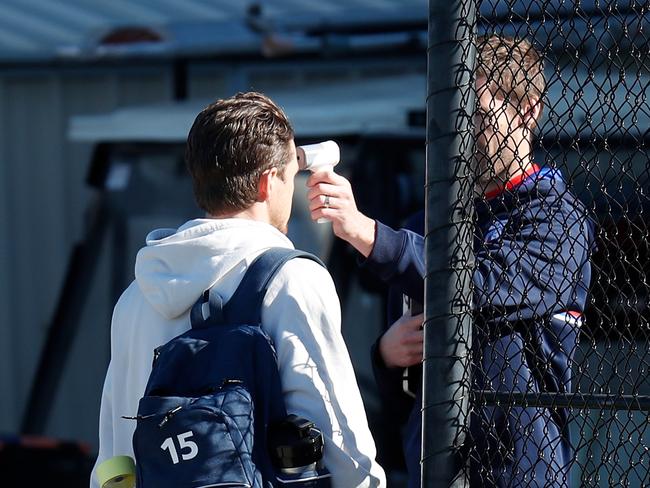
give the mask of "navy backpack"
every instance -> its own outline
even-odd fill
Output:
[[[262,304],[268,286],[279,269],[290,259],[305,258],[321,263],[315,256],[304,252],[281,248],[272,248],[259,256],[249,267],[236,291],[226,304],[213,289],[206,291],[191,310],[191,329],[155,350],[153,367],[144,395],[139,404],[136,429],[133,438],[138,488],[265,487],[275,486],[275,477],[267,443],[268,426],[287,417],[273,343],[260,327]],[[209,303],[209,317],[204,318],[203,307]]]

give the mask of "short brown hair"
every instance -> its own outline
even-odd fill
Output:
[[[290,156],[290,142],[294,136],[293,128],[283,111],[269,98],[257,92],[237,93],[231,98],[218,100],[204,108],[197,116],[189,133],[185,153],[185,161],[192,178],[195,198],[199,206],[207,212],[214,215],[224,212],[243,210],[256,202],[259,180],[263,172],[274,167],[278,167],[280,176],[284,178],[284,170]]]
[[[477,42],[478,57],[476,71],[477,77],[483,76],[487,78],[490,90],[511,101],[517,106],[523,102],[531,103],[531,99],[535,99],[539,102],[543,102],[546,86],[544,75],[543,58],[528,40],[504,36],[493,35],[478,37]]]

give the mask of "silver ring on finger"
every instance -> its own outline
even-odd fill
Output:
[[[324,202],[324,206],[325,208],[329,208],[330,206],[330,197],[329,195],[325,195]]]

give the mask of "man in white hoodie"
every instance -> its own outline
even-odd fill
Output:
[[[153,350],[190,328],[189,310],[205,289],[212,287],[226,300],[233,294],[249,264],[263,251],[271,247],[294,248],[286,234],[298,166],[293,130],[285,114],[269,98],[257,93],[244,93],[209,105],[196,118],[187,140],[186,163],[192,177],[196,202],[207,213],[206,218],[189,221],[178,229],[164,229],[151,232],[136,259],[135,280],[122,295],[114,309],[111,332],[111,356],[102,396],[99,433],[100,443],[97,464],[116,455],[133,455],[132,438],[136,422],[122,418],[135,415],[151,370]],[[342,488],[386,486],[384,472],[375,460],[376,451],[347,349],[340,332],[340,305],[330,274],[317,263],[304,259],[294,259],[285,264],[270,285],[263,303],[262,327],[275,343],[280,374],[287,411],[312,420],[321,428],[325,440],[324,463],[332,475],[333,486]],[[98,482],[93,469],[91,488],[98,488]]]

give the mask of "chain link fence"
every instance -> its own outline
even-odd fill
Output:
[[[433,349],[428,338],[425,354],[423,486],[433,486],[426,463],[438,462],[435,437],[427,443],[427,416],[442,405],[454,455],[444,461],[455,468],[455,483],[461,486],[638,487],[650,485],[650,133],[650,6],[646,1],[568,2],[549,0],[517,2],[463,0],[450,12],[458,57],[447,56],[457,91],[451,126],[457,141],[446,163],[455,176],[449,206],[435,189],[445,175],[431,173],[432,158],[429,154],[427,243],[434,243],[444,223],[430,220],[435,207],[450,210],[452,228],[445,264],[436,269],[434,244],[428,245],[427,334],[441,321],[435,314],[435,292],[448,302],[446,320],[461,347],[445,349],[453,364],[437,358],[441,349]],[[461,375],[447,374],[454,409],[427,390],[438,387],[426,364],[434,361],[448,373],[462,367]],[[437,87],[446,80],[429,67],[429,98],[441,95]],[[473,231],[473,261],[462,258],[468,223]],[[475,100],[466,95],[464,72],[472,71]],[[440,268],[449,271],[447,294],[441,293]],[[429,149],[432,154],[441,135],[428,130]],[[444,37],[431,39],[430,51],[445,45]],[[436,29],[446,24],[429,16]],[[468,196],[476,197],[472,209],[467,209]],[[429,125],[437,121],[430,104]],[[466,327],[469,315],[472,324],[470,337]]]

